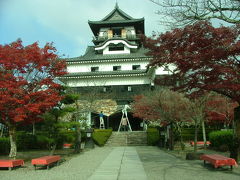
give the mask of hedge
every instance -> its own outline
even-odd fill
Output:
[[[23,151],[31,149],[50,149],[53,144],[54,140],[53,138],[49,137],[49,133],[44,131],[38,131],[37,130],[36,135],[34,135],[28,132],[22,131],[18,131],[17,134],[17,142],[16,140],[17,146],[17,150],[19,151]],[[60,131],[58,135],[56,137],[57,145],[57,149],[58,149],[62,148],[64,143],[70,143],[74,144],[75,142],[76,136],[76,132],[74,131]],[[5,154],[9,153],[10,147],[10,143],[9,138],[3,137],[4,138],[0,138],[0,154]],[[86,132],[81,132],[82,137],[82,141],[85,141],[86,136]]]
[[[182,131],[181,135],[182,134],[183,141],[189,141],[194,140],[195,134],[195,128],[183,128]],[[206,132],[206,137],[208,141],[209,138],[209,133],[215,130],[215,129],[210,128],[206,128],[205,130]],[[198,129],[198,140],[200,141],[204,140],[203,139],[202,129]]]
[[[95,129],[93,133],[93,139],[95,143],[96,144],[100,146],[104,146],[107,141],[111,135],[112,133],[112,129]]]
[[[226,130],[222,131],[214,131],[209,134],[209,139],[211,143],[211,146],[219,150],[225,151],[229,149],[233,144],[233,131],[231,130]]]
[[[38,149],[37,138],[37,136],[26,132],[24,131],[18,131],[17,134],[17,149],[20,150],[34,149]]]
[[[10,143],[9,138],[4,137],[0,137],[0,154],[8,154],[10,149]]]
[[[159,136],[159,132],[157,128],[156,128],[151,127],[147,129],[147,144],[152,146],[157,145],[160,137]]]

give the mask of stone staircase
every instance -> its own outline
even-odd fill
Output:
[[[147,136],[146,132],[142,131],[133,131],[131,132],[113,132],[112,134],[105,145],[105,146],[109,146],[113,147],[118,146],[143,146],[147,145]]]

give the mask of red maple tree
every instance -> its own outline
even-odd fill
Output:
[[[136,117],[140,118],[147,121],[160,121],[160,113],[155,105],[152,101],[152,99],[145,97],[147,96],[141,95],[137,95],[135,96],[134,97],[134,102],[131,107],[132,107],[133,116]]]
[[[57,83],[56,77],[66,74],[65,67],[65,62],[60,60],[56,54],[56,50],[53,45],[48,43],[42,48],[39,47],[37,42],[27,46],[22,46],[22,42],[20,39],[15,42],[5,45],[0,45],[0,115],[1,113],[0,122],[4,124],[9,128],[9,132],[11,148],[9,156],[12,157],[16,157],[17,150],[16,143],[16,125],[23,125],[27,123],[32,123],[40,120],[39,115],[54,107],[61,99],[60,91],[61,87],[59,83]]]
[[[240,52],[240,43],[239,39],[240,35],[240,31],[239,24],[232,27],[221,27],[215,28],[209,22],[201,21],[191,25],[189,25],[181,29],[175,29],[172,31],[150,38],[144,38],[144,45],[150,49],[149,55],[154,57],[148,66],[157,66],[172,65],[176,68],[172,72],[175,79],[181,82],[176,84],[175,89],[180,89],[193,95],[197,95],[204,91],[213,91],[226,96],[240,104],[240,58],[239,60]],[[240,107],[235,108],[236,133],[236,137],[240,137],[240,116],[238,115],[240,112]],[[235,148],[236,151],[239,148]],[[238,140],[236,140],[237,145]]]
[[[160,126],[170,125],[171,127],[170,138],[170,149],[173,149],[173,136],[172,130],[173,126],[178,131],[180,135],[180,140],[182,144],[181,130],[182,126],[187,124],[192,123],[192,120],[189,113],[190,106],[190,102],[188,98],[184,97],[185,96],[181,93],[175,92],[168,89],[163,89],[159,90],[156,90],[150,93],[151,94],[135,96],[134,102],[132,105],[132,111],[134,116],[137,117],[147,120],[158,122]]]
[[[217,94],[212,94],[212,96],[208,96],[210,97],[206,103],[207,110],[206,108],[207,119],[207,123],[212,124],[223,124],[228,127],[231,125],[234,126],[233,122],[234,114],[234,110],[238,105],[238,103],[233,101],[225,96],[224,96]]]

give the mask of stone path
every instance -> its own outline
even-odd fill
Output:
[[[109,180],[125,180],[129,179],[134,180],[146,180],[147,178],[143,167],[135,148],[133,147],[115,147],[105,160],[102,163],[89,179],[90,180],[102,180],[100,179]]]
[[[202,161],[198,160],[189,161],[177,158],[161,150],[157,147],[147,146],[137,146],[135,147],[98,147],[75,156],[71,159],[60,164],[60,166],[55,166],[49,169],[51,170],[42,169],[34,171],[34,169],[28,161],[24,168],[18,168],[11,171],[5,170],[0,170],[0,180],[17,180],[15,179],[24,180],[147,180],[210,180],[223,180],[227,179],[236,180],[240,180],[240,167],[234,167],[232,172],[229,167],[217,169],[213,168],[210,164],[204,167]]]

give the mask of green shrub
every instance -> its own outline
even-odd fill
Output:
[[[112,133],[112,129],[103,129],[105,130],[99,129],[95,129],[93,133],[93,139],[96,144],[100,146],[104,146],[104,145],[108,139],[111,135]]]
[[[38,149],[50,149],[52,144],[53,144],[54,140],[55,139],[50,138],[43,134],[39,135],[37,135],[37,145]]]
[[[58,134],[53,136],[55,137],[50,136],[48,132],[46,131],[38,131],[37,134],[37,147],[40,149],[51,149],[51,146],[55,143],[57,144],[56,148],[59,149],[61,149],[62,148],[64,143],[74,143],[76,138],[76,133],[73,131],[61,131],[57,133]]]
[[[24,131],[18,131],[17,134],[17,142],[16,140],[18,150],[36,149],[37,149],[37,139],[36,135],[30,134]]]
[[[183,128],[182,131],[181,135],[182,134],[183,141],[189,141],[194,140],[195,132],[195,128]],[[200,128],[198,131],[198,141],[202,141],[203,139],[202,129]],[[205,129],[206,133],[206,137],[208,141],[209,138],[209,133],[213,131],[214,131],[214,129],[208,128]]]
[[[64,142],[70,143],[74,143],[76,138],[76,136],[75,132],[71,131],[62,131],[61,133],[63,137]]]
[[[233,140],[233,132],[232,130],[229,130],[225,131],[214,131],[209,134],[209,139],[211,143],[211,146],[218,149],[219,150],[223,150],[227,151],[226,146],[228,147],[232,146]]]
[[[160,137],[159,136],[159,132],[157,128],[148,128],[147,131],[147,144],[149,145],[153,145],[153,146],[158,144],[159,139]]]
[[[10,143],[9,138],[4,137],[0,137],[0,154],[5,154],[9,153],[10,147]]]

